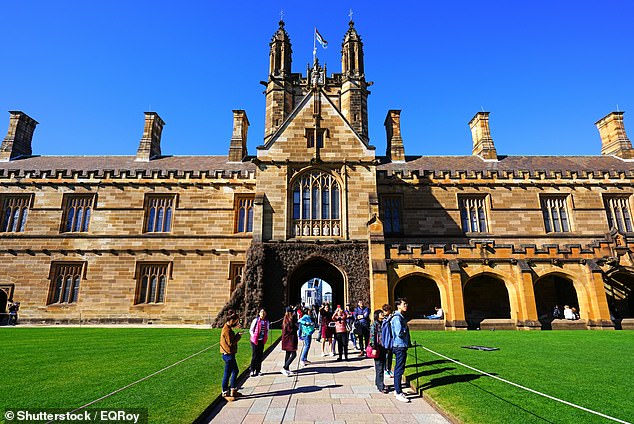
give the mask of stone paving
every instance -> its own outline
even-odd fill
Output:
[[[396,400],[392,391],[388,394],[379,393],[374,386],[374,360],[365,358],[358,358],[358,351],[351,350],[349,361],[338,362],[335,357],[321,357],[321,347],[313,340],[308,360],[313,364],[298,369],[299,363],[297,358],[291,368],[296,374],[291,378],[280,373],[284,360],[284,354],[279,344],[265,360],[262,367],[263,375],[259,377],[249,377],[240,390],[244,396],[233,402],[226,403],[216,414],[210,422],[216,424],[294,423],[299,424],[331,423],[335,424],[380,423],[434,423],[450,423],[422,398],[409,389],[405,391],[412,403],[404,403]],[[391,386],[393,380],[388,377],[384,381]]]

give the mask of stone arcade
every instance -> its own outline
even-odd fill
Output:
[[[602,143],[601,156],[498,156],[489,127],[489,113],[479,111],[469,123],[473,139],[473,155],[453,157],[406,156],[400,129],[400,110],[389,110],[385,119],[387,149],[384,156],[377,155],[369,140],[367,102],[371,82],[366,80],[362,41],[351,21],[342,43],[342,72],[329,75],[317,60],[302,74],[291,71],[292,49],[282,21],[271,40],[269,74],[266,86],[265,136],[255,155],[247,154],[248,119],[244,110],[233,110],[233,132],[227,156],[171,156],[161,151],[162,119],[155,112],[146,112],[144,130],[136,156],[67,157],[33,155],[31,143],[37,122],[22,112],[10,112],[9,129],[0,149],[0,259],[0,313],[5,312],[8,298],[22,301],[21,320],[36,323],[219,323],[226,308],[232,307],[251,317],[262,304],[278,319],[285,304],[298,302],[302,284],[317,277],[330,285],[335,304],[362,299],[375,308],[400,296],[408,296],[414,319],[443,306],[446,321],[416,321],[423,328],[496,328],[529,329],[569,327],[607,329],[632,326],[634,275],[631,208],[634,172],[634,151],[625,132],[622,112],[612,112],[596,123]],[[576,306],[582,319],[572,322],[551,322],[554,304]]]

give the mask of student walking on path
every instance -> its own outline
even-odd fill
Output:
[[[225,366],[222,382],[222,395],[227,401],[232,401],[237,397],[242,395],[237,391],[236,382],[237,376],[239,371],[235,356],[237,352],[237,344],[241,337],[241,333],[235,333],[232,328],[237,326],[239,322],[238,316],[232,309],[228,313],[226,321],[221,331],[220,346],[220,350]]]
[[[281,371],[281,373],[287,376],[291,376],[294,374],[290,371],[290,367],[297,355],[298,341],[298,329],[292,306],[288,306],[283,319],[282,328],[282,349],[286,352],[284,365]]]
[[[305,367],[306,365],[311,363],[307,358],[309,350],[311,345],[312,339],[312,335],[315,330],[315,323],[313,317],[312,310],[308,308],[304,308],[304,315],[300,318],[298,322],[300,329],[301,339],[303,340],[304,344],[300,358],[300,365]]]
[[[346,356],[345,357],[346,362],[348,359],[348,343],[347,320],[347,315],[345,311],[337,304],[337,308],[332,318],[335,323],[335,328],[338,351],[338,356],[337,361],[341,361],[343,359],[342,356]]]
[[[391,321],[391,326],[393,338],[392,347],[395,356],[394,377],[394,391],[396,399],[402,402],[411,402],[402,392],[402,378],[404,373],[407,356],[407,350],[410,344],[410,338],[408,326],[403,315],[407,310],[408,305],[406,298],[399,298],[396,303],[397,309]]]
[[[265,344],[268,338],[269,326],[269,322],[267,319],[267,312],[263,309],[261,309],[257,317],[252,322],[250,328],[250,339],[252,350],[252,357],[250,367],[250,376],[253,377],[261,374],[261,366],[263,358],[263,353]]]
[[[373,315],[374,320],[370,328],[370,335],[369,344],[375,352],[374,360],[375,368],[375,383],[378,391],[384,393],[389,393],[384,383],[384,376],[386,357],[382,339],[382,328],[384,317],[384,312],[381,310],[376,310]]]

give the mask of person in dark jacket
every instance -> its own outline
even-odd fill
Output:
[[[297,356],[298,342],[298,327],[296,318],[293,313],[293,308],[289,306],[286,310],[283,320],[282,327],[282,350],[286,352],[284,365],[280,372],[287,376],[291,376],[294,374],[290,370],[290,366],[296,357]]]
[[[378,391],[384,393],[389,393],[384,383],[384,374],[386,358],[385,349],[381,340],[382,328],[382,323],[384,318],[384,314],[383,310],[376,310],[374,313],[374,320],[371,325],[370,332],[369,344],[376,353],[374,360],[375,368],[375,383]]]
[[[355,308],[354,313],[356,321],[355,326],[356,332],[358,336],[360,353],[359,356],[364,356],[368,341],[369,337],[370,327],[370,310],[365,306],[363,300],[358,300],[358,306]]]

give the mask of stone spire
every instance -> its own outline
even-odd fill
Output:
[[[277,130],[284,120],[291,112],[293,100],[292,92],[291,73],[292,51],[290,39],[284,27],[285,25],[284,21],[280,20],[278,29],[274,34],[270,43],[270,61],[268,81],[262,83],[266,85],[265,93],[266,99],[265,130],[264,138],[267,139]]]
[[[35,128],[39,123],[21,111],[10,111],[10,119],[8,131],[6,136],[2,142],[0,149],[0,162],[6,162],[22,156],[28,156],[32,155],[32,139]]]
[[[626,159],[630,159],[634,158],[634,150],[630,141],[626,134],[623,119],[624,112],[612,112],[595,123],[600,134],[602,144],[601,155],[614,155]]]
[[[363,43],[354,26],[354,22],[350,19],[349,28],[344,37],[342,45],[342,70],[343,80],[341,94],[341,111],[353,128],[367,141],[369,136],[368,135],[367,98],[369,91],[366,89],[372,84],[365,81],[364,64]]]

